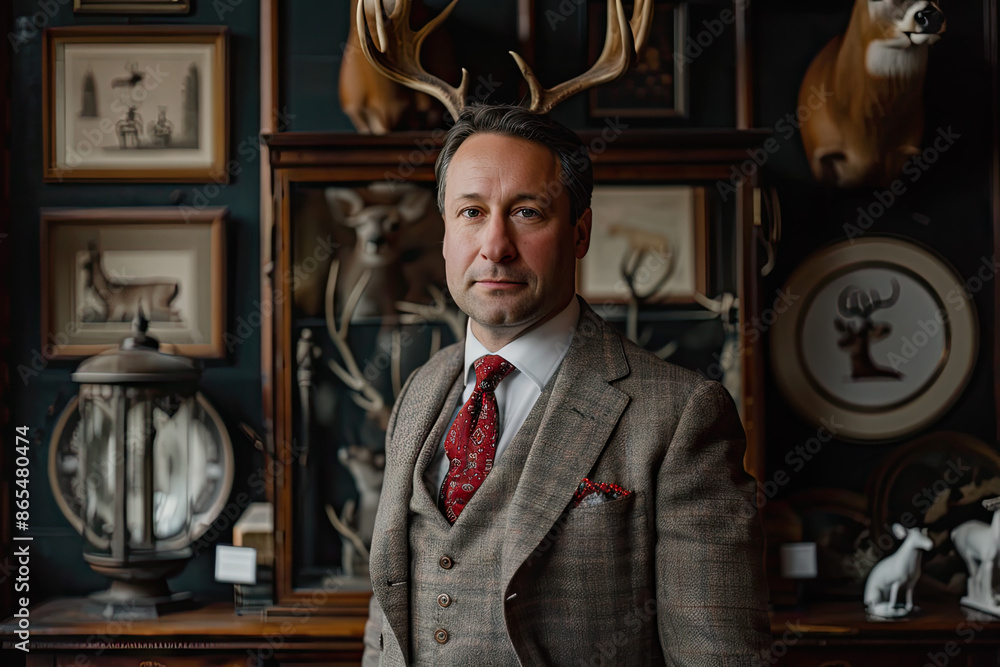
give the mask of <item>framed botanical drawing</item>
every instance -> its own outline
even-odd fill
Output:
[[[828,246],[803,261],[784,286],[784,293],[795,296],[786,311],[776,316],[771,339],[771,360],[777,381],[790,403],[811,423],[837,423],[836,438],[862,441],[896,439],[932,423],[954,404],[970,378],[977,356],[979,336],[975,307],[962,278],[941,257],[916,244],[896,238],[871,236]]]
[[[131,332],[131,322],[141,308],[150,323],[148,333],[160,341],[162,350],[193,357],[225,357],[225,208],[209,208],[197,212],[155,207],[110,209],[47,209],[42,211],[42,276],[42,349],[48,358],[66,358],[93,355],[116,345]]]
[[[683,52],[687,31],[687,6],[683,3],[655,2],[653,11],[652,22],[645,48],[639,53],[637,62],[618,80],[590,89],[589,115],[593,118],[612,116],[624,118],[686,118],[688,114],[688,95],[686,57]],[[608,2],[589,3],[588,30],[588,62],[595,62],[603,45],[607,20]],[[631,17],[631,7],[626,6],[626,15]]]
[[[47,29],[44,34],[43,57],[43,130],[44,176],[46,181],[84,180],[166,182],[227,182],[228,104],[227,28],[210,26],[79,26]]]
[[[191,6],[190,0],[74,0],[74,13],[114,14],[186,14],[190,12]]]
[[[704,189],[690,186],[628,185],[599,185],[594,188],[591,208],[593,212],[592,238],[588,254],[578,264],[578,290],[590,303],[626,303],[634,294],[640,301],[656,303],[695,303],[695,294],[707,292],[706,201]]]

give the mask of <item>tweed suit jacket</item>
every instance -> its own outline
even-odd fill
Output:
[[[661,360],[623,338],[581,300],[581,318],[565,358],[553,378],[550,397],[515,490],[504,531],[500,580],[483,582],[504,591],[502,617],[519,660],[522,665],[695,665],[732,667],[758,665],[771,644],[763,568],[763,533],[756,505],[756,482],[744,470],[745,435],[734,404],[723,385]],[[445,400],[463,371],[464,347],[458,343],[439,352],[410,377],[394,408],[387,433],[385,478],[371,547],[372,613],[366,628],[366,664],[400,665],[411,664],[408,513],[418,452],[443,411],[455,408]],[[632,491],[631,495],[594,506],[573,508],[571,500],[582,478],[613,483]]]

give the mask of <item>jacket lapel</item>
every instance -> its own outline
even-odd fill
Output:
[[[435,422],[441,415],[445,401],[464,364],[464,345],[457,344],[445,349],[414,374],[399,399],[395,424],[386,448],[386,467],[383,488],[376,519],[370,555],[370,573],[374,592],[403,653],[404,662],[409,663],[409,554],[408,521],[410,499],[413,492],[413,474],[421,448]]]
[[[557,374],[545,416],[533,443],[512,501],[503,553],[501,590],[506,590],[514,574],[539,544],[568,505],[581,479],[589,473],[608,440],[630,399],[628,395],[608,383],[629,374],[620,336],[581,300],[582,312],[574,337]]]

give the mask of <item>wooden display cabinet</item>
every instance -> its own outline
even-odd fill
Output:
[[[327,354],[343,352],[330,346],[326,316],[303,311],[300,290],[310,277],[301,275],[309,263],[309,243],[303,253],[302,237],[321,238],[316,218],[326,188],[357,187],[373,182],[406,182],[432,188],[440,133],[401,133],[383,137],[289,132],[265,135],[272,173],[273,223],[263,231],[265,278],[263,301],[275,306],[263,309],[264,402],[275,506],[275,611],[307,604],[318,614],[366,617],[370,588],[357,577],[347,586],[336,537],[321,507],[330,503],[337,514],[355,492],[334,451],[368,436],[363,445],[377,449],[382,444],[356,429],[350,437],[343,434],[343,420],[364,419],[340,410],[351,398],[345,394],[334,397],[336,381],[323,388],[317,374],[326,371]],[[768,133],[752,131],[627,131],[609,138],[598,131],[580,134],[593,155],[596,185],[700,185],[708,201],[707,228],[713,273],[709,277],[709,297],[726,290],[739,293],[741,332],[756,306],[753,300],[756,254],[752,182],[739,181],[732,196],[723,197],[720,183],[730,184],[732,165],[746,161],[747,150],[762,144]],[[760,471],[759,384],[755,342],[739,341],[743,365],[741,402],[749,438],[746,466],[757,475]],[[362,376],[377,349],[370,346],[387,325],[404,325],[390,317],[361,317],[351,322],[351,344],[370,350],[354,355]],[[423,361],[416,352],[432,349],[425,332],[412,336],[414,357],[402,360],[392,379],[396,385]],[[438,347],[454,340],[456,331],[441,320],[429,325]],[[306,472],[301,463],[305,449],[312,463],[323,470]],[[352,238],[340,239],[341,252],[351,247]],[[328,424],[304,430],[303,423]],[[309,348],[324,348],[318,358]],[[311,330],[304,344],[303,330]],[[336,418],[326,412],[338,410]]]

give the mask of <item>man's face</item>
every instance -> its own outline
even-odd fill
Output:
[[[540,324],[560,312],[575,295],[575,260],[584,256],[589,248],[591,213],[588,208],[574,226],[570,216],[570,200],[565,188],[559,181],[560,166],[553,152],[539,143],[495,134],[477,133],[462,142],[446,171],[444,212],[445,230],[443,249],[449,289],[459,307],[470,316],[474,333],[485,343],[481,334],[508,343],[532,325]]]

